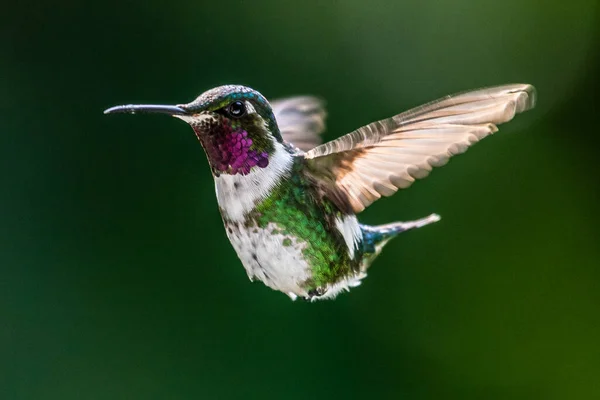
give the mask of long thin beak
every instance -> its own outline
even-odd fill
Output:
[[[139,113],[159,113],[171,115],[178,115],[187,114],[186,110],[178,106],[164,105],[121,105],[106,109],[103,114],[124,113],[134,114]]]

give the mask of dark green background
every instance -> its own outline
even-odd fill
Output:
[[[0,399],[326,399],[595,399],[600,397],[600,283],[598,144],[599,52],[598,5],[595,0],[549,1],[337,1],[333,2],[233,1],[107,2],[67,1],[3,5],[0,29],[0,177]],[[179,121],[159,116],[104,116],[101,111],[111,105],[135,102],[184,103],[208,88],[229,82],[250,85],[270,98],[310,92],[329,100],[328,140],[362,125],[456,91],[509,82],[533,83],[539,90],[539,105],[410,189],[375,204],[361,216],[362,221],[375,224],[441,213],[442,222],[401,236],[386,248],[361,287],[332,301],[312,304],[296,301],[249,280],[224,234],[205,157],[190,129]]]

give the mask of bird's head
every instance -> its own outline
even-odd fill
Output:
[[[188,123],[193,129],[197,137],[205,150],[212,170],[215,175],[226,174],[247,174],[253,169],[267,167],[275,149],[276,143],[283,143],[270,103],[259,92],[247,87],[236,85],[227,85],[214,88],[203,93],[190,103],[172,106],[162,105],[126,105],[109,108],[104,113],[161,113],[171,115]]]

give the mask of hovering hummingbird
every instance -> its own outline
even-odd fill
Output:
[[[334,298],[340,292],[359,285],[371,264],[388,241],[400,233],[438,221],[440,217],[434,214],[418,220],[375,226],[359,224],[356,215],[382,196],[389,196],[428,175],[433,167],[444,165],[451,156],[464,152],[469,146],[497,131],[496,125],[511,120],[516,114],[534,107],[536,99],[535,87],[525,84],[512,84],[466,92],[446,97],[386,119],[371,123],[328,143],[321,144],[320,134],[325,130],[325,109],[321,100],[308,96],[288,98],[271,102],[251,88],[235,85],[222,86],[206,91],[189,104],[171,105],[126,105],[109,108],[104,113],[164,113],[185,121],[191,126],[205,151],[215,182],[217,200],[227,234],[251,281],[256,279],[294,299],[299,296],[307,300]]]

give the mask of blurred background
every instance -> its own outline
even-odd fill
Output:
[[[600,399],[600,261],[598,208],[600,183],[597,172],[600,17],[596,0],[548,1],[296,1],[121,1],[85,2],[68,1],[4,4],[0,36],[0,179],[0,399],[304,399],[308,398],[443,399]],[[312,93],[328,99],[328,141],[363,125],[454,92],[512,82],[532,83],[538,88],[539,105],[410,189],[380,201],[361,215],[361,221],[374,224],[413,219],[437,212],[444,217],[440,223],[399,236],[380,256],[362,286],[327,303],[294,302],[258,283],[251,284],[224,233],[205,156],[188,126],[164,116],[104,116],[102,110],[117,103],[185,103],[206,89],[231,82],[253,86],[269,98]]]

